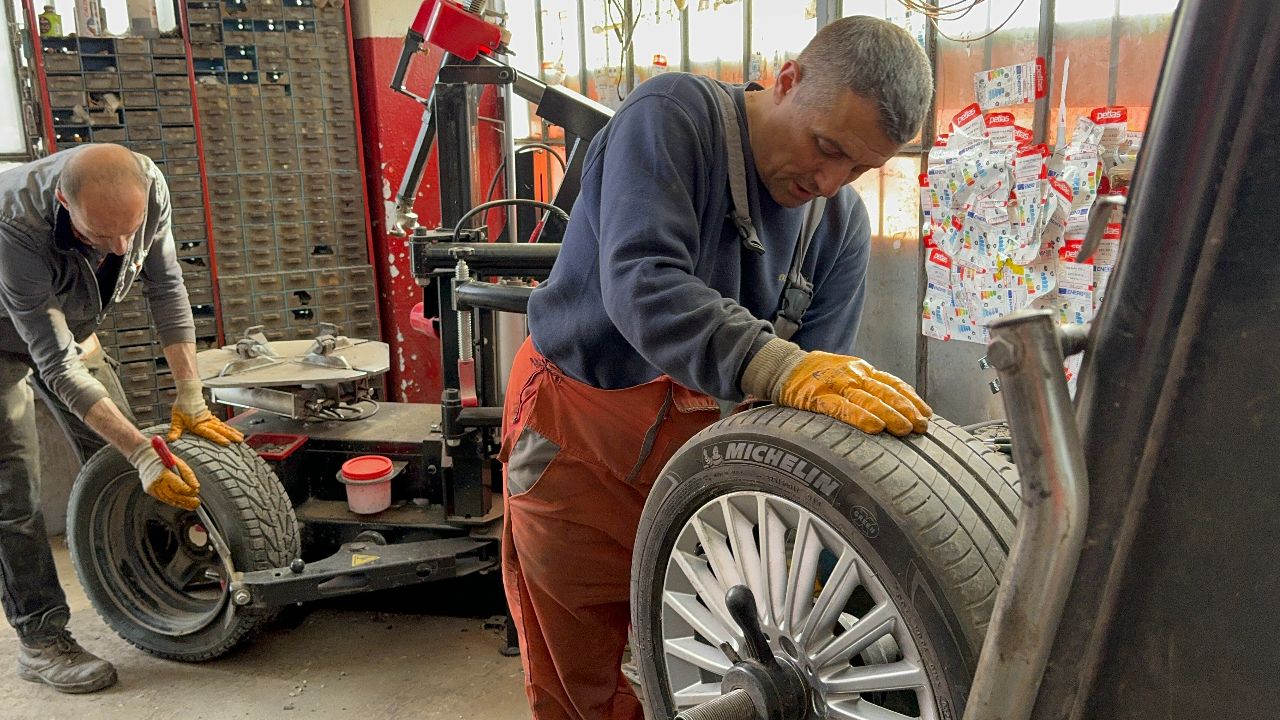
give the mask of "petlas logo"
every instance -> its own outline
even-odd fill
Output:
[[[1127,108],[1121,107],[1104,107],[1094,109],[1091,114],[1091,118],[1095,123],[1100,124],[1111,122],[1127,121]]]

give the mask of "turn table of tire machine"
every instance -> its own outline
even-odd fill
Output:
[[[496,569],[501,525],[501,502],[493,503],[492,470],[461,473],[446,453],[440,405],[375,402],[370,398],[369,381],[389,370],[389,349],[385,343],[344,337],[332,326],[323,326],[316,340],[271,342],[251,328],[237,344],[198,353],[199,372],[214,401],[240,409],[230,421],[274,471],[289,497],[302,532],[302,556],[285,567],[238,574],[230,589],[237,605],[273,606],[402,586]],[[350,508],[340,470],[349,459],[376,454],[392,460],[391,503],[384,511],[360,515]]]

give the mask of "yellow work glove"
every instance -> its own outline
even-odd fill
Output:
[[[172,408],[171,419],[171,427],[165,438],[170,442],[177,440],[185,432],[189,432],[219,445],[226,446],[244,441],[244,436],[240,431],[228,425],[211,414],[205,402],[200,379],[176,380],[177,398]]]
[[[855,357],[822,352],[805,352],[793,343],[774,338],[766,343],[747,366],[741,384],[747,394],[770,398],[775,403],[828,415],[871,434],[887,430],[898,437],[927,430],[932,411],[907,383],[888,373],[877,370],[864,360]]]
[[[175,457],[173,470],[168,469],[149,441],[136,446],[129,454],[128,460],[137,470],[145,492],[164,503],[193,512],[200,504],[199,492],[200,484],[187,464]]]

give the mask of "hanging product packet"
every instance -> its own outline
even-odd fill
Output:
[[[1059,309],[1059,321],[1065,323],[1083,324],[1092,319],[1094,287],[1093,278],[1093,266],[1091,262],[1078,262],[1078,253],[1081,246],[1081,241],[1068,241],[1060,253],[1057,272]]]
[[[952,339],[970,342],[986,342],[986,328],[978,325],[975,320],[979,303],[978,296],[981,291],[977,270],[960,265],[955,270],[961,281],[953,286],[954,301],[952,314],[948,321],[948,328]]]
[[[982,108],[976,103],[971,103],[956,114],[951,121],[951,135],[959,134],[967,137],[979,139],[985,137],[985,122]]]
[[[1016,154],[1013,165],[1013,200],[1011,204],[1016,211],[1016,224],[1014,228],[1020,248],[1027,248],[1038,244],[1039,233],[1038,229],[1041,225],[1041,214],[1047,202],[1046,194],[1043,185],[1047,178],[1047,146],[1042,144],[1023,149]]]
[[[1038,57],[1033,60],[978,72],[974,77],[974,92],[979,104],[984,110],[1032,102],[1045,96],[1046,87],[1045,76],[1045,62],[1043,57]]]
[[[1096,196],[1101,174],[1099,159],[1098,146],[1089,144],[1079,145],[1073,142],[1060,155],[1056,153],[1049,167],[1050,176],[1058,178],[1070,188],[1073,196],[1073,210],[1085,208],[1087,217],[1087,208],[1091,206]]]
[[[1093,261],[1093,307],[1095,314],[1102,305],[1110,278],[1118,257],[1120,240],[1122,233],[1122,224],[1112,223],[1107,226],[1103,238],[1094,254]]]
[[[1046,297],[1056,289],[1058,285],[1057,273],[1059,261],[1058,250],[1048,245],[1042,245],[1035,260],[1026,267],[1025,277],[1028,289],[1028,295],[1030,299]]]
[[[922,234],[927,235],[931,234],[931,221],[934,201],[929,183],[928,172],[918,174],[919,197],[921,218]]]
[[[926,263],[927,284],[922,314],[922,334],[942,340],[950,340],[949,319],[954,313],[954,302],[951,286],[953,261],[946,254],[935,248],[929,253]]]
[[[1127,108],[1122,106],[1107,106],[1093,109],[1090,114],[1090,119],[1100,131],[1098,143],[1105,151],[1117,151],[1128,139],[1128,115]]]
[[[1016,147],[1018,142],[1015,132],[1015,119],[1013,114],[1008,112],[989,112],[984,117],[984,121],[986,137],[990,140],[994,149],[1000,149]]]
[[[1032,145],[1034,141],[1034,134],[1032,130],[1015,124],[1014,129],[1014,135],[1017,146],[1017,149],[1021,150]]]

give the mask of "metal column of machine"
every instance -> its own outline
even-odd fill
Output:
[[[1062,368],[1064,356],[1084,350],[1087,328],[1058,329],[1055,312],[1047,310],[1018,311],[992,323],[987,359],[998,370],[1022,485],[1022,510],[965,712],[965,720],[1024,720],[1029,717],[1081,550],[1088,507],[1088,489],[1083,453]]]
[[[496,459],[502,400],[498,361],[498,312],[523,312],[529,289],[521,281],[545,279],[559,250],[556,240],[564,230],[559,218],[550,213],[537,244],[516,245],[513,233],[506,233],[510,243],[492,243],[486,227],[465,225],[473,207],[473,156],[478,89],[488,84],[507,88],[533,104],[540,117],[564,128],[569,144],[567,171],[553,202],[561,216],[576,199],[585,144],[604,126],[612,112],[584,97],[546,84],[493,58],[504,49],[505,31],[486,21],[475,9],[445,0],[425,0],[409,30],[391,88],[424,105],[423,124],[397,198],[398,219],[396,232],[410,235],[413,272],[425,293],[416,326],[440,338],[442,361],[441,430],[454,474],[447,503],[454,517],[484,517],[490,514],[500,472]],[[431,148],[438,145],[441,224],[434,230],[421,226],[412,209]],[[447,53],[427,98],[408,90],[403,83],[413,57],[426,45],[438,45]],[[485,282],[485,278],[516,278],[516,284]],[[507,155],[507,169],[515,166],[514,156]]]

